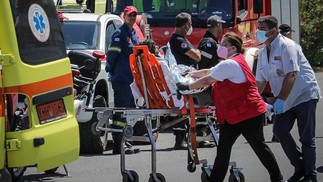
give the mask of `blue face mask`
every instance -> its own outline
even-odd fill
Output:
[[[264,43],[268,38],[266,36],[266,31],[261,30],[257,29],[256,34],[257,38],[259,42]]]

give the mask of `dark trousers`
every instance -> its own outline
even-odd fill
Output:
[[[220,126],[219,144],[217,148],[217,155],[215,159],[213,168],[210,177],[210,181],[215,182],[222,182],[224,179],[228,170],[232,147],[238,137],[242,134],[254,151],[262,163],[270,174],[271,181],[278,181],[283,179],[279,167],[275,158],[271,150],[265,143],[263,129],[263,121],[265,116],[266,115],[262,114],[258,116],[241,122],[237,124],[233,125],[226,123]]]
[[[111,82],[114,93],[114,103],[115,107],[125,107],[134,108],[136,107],[132,93],[129,84],[124,82]],[[120,115],[114,115],[113,117],[113,121],[122,122],[122,123],[126,123],[126,119],[121,117]],[[123,126],[113,125],[110,127],[119,129]]]
[[[273,131],[275,135],[279,140],[282,147],[285,153],[294,167],[296,171],[304,171],[308,174],[316,175],[316,156],[315,133],[316,114],[316,110],[318,99],[313,99],[306,102],[300,104],[290,109],[282,114],[276,115],[275,121],[273,124]],[[301,148],[297,145],[290,132],[293,127],[296,120],[301,144]]]

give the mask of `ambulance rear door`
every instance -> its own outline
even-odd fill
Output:
[[[70,62],[67,56],[63,36],[61,29],[62,24],[58,20],[54,4],[52,0],[6,0],[0,2],[0,17],[2,24],[0,30],[0,44],[3,58],[2,65],[2,85],[5,98],[13,94],[18,96],[18,102],[13,101],[12,105],[16,105],[18,109],[10,112],[20,116],[13,119],[8,116],[10,129],[6,133],[5,145],[7,154],[7,161],[8,167],[15,167],[36,165],[39,171],[43,171],[48,170],[78,159],[79,153],[79,135],[78,124],[75,118],[73,104],[73,84],[72,80]]]

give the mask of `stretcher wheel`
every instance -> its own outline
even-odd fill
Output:
[[[156,173],[156,175],[157,179],[161,182],[165,182],[166,181],[165,177],[161,174],[160,173]],[[156,182],[154,179],[152,174],[150,174],[149,181],[150,182]]]
[[[233,172],[231,172],[229,178],[229,182],[238,182],[238,179],[236,177]],[[245,179],[244,175],[240,172],[238,172],[238,175],[240,179],[239,180],[241,182],[245,182]]]
[[[123,129],[123,133],[125,137],[129,138],[129,137],[133,136],[134,130],[132,126],[128,125],[126,125]]]
[[[122,174],[123,182],[139,182],[139,177],[137,173],[135,171],[131,170],[130,169],[129,173],[125,172]],[[130,175],[131,173],[131,177]]]
[[[94,122],[91,126],[91,130],[94,135],[100,135],[101,131],[97,131],[96,129],[98,122]]]
[[[208,182],[209,180],[208,181],[209,177],[208,174],[204,171],[202,171],[201,176],[201,181],[204,182]]]
[[[193,162],[189,162],[187,166],[187,170],[192,173],[196,171],[196,166],[194,162],[192,161]]]

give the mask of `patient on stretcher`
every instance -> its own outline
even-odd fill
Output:
[[[189,83],[193,82],[195,79],[186,74],[189,72],[195,70],[195,68],[184,65],[169,65],[169,63],[165,60],[163,55],[160,54],[158,47],[152,40],[145,40],[140,43],[140,45],[147,45],[148,47],[149,52],[154,54],[154,55],[160,64],[167,85],[171,93],[170,94],[166,92],[160,92],[160,93],[164,98],[167,102],[171,96],[174,102],[174,106],[178,108],[183,108],[184,106],[184,102],[183,97],[178,97],[178,90],[176,84],[176,83],[180,82]],[[142,97],[138,89],[135,84],[134,82],[131,86],[135,100],[136,100],[141,97]],[[198,93],[203,91],[205,89],[198,89],[200,90],[180,91],[180,94],[193,94]]]

